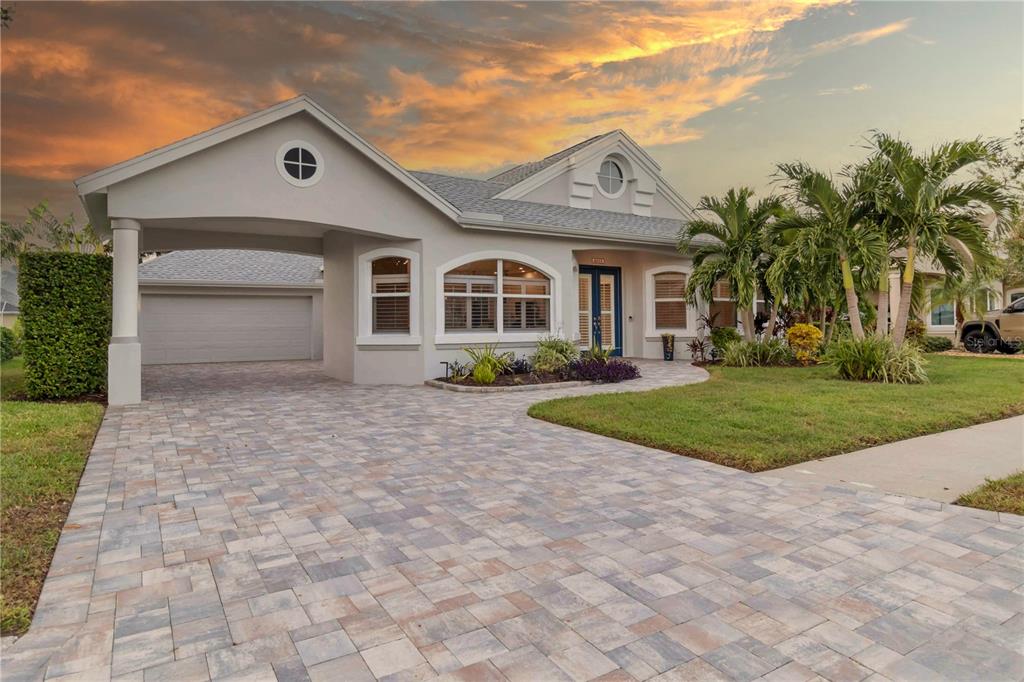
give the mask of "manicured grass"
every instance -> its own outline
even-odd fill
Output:
[[[9,387],[16,382],[20,374],[20,357],[0,365],[0,380],[5,398],[0,404],[0,419],[2,423],[2,446],[0,450],[0,585],[0,630],[4,635],[21,633],[28,629],[39,593],[104,410],[102,405],[95,403],[41,403],[6,399]]]
[[[994,511],[1024,515],[1024,470],[1004,478],[995,480],[987,479],[986,483],[972,491],[961,496],[956,500],[955,504]]]
[[[0,398],[5,399],[20,397],[24,392],[24,372],[23,357],[19,356],[3,362],[0,366]]]
[[[916,385],[891,385],[843,381],[834,377],[834,369],[824,366],[805,368],[711,368],[711,379],[705,383],[637,393],[608,394],[559,399],[532,405],[529,414],[540,419],[750,471],[761,471],[880,444],[1024,413],[1024,364],[990,359],[929,356],[928,372],[931,383]]]

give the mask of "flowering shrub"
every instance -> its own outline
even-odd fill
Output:
[[[789,345],[798,361],[805,366],[815,362],[820,352],[823,335],[820,329],[813,325],[804,323],[794,324],[788,331],[786,335]]]

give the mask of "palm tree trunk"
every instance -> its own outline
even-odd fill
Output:
[[[827,345],[831,342],[836,326],[836,318],[838,314],[838,309],[834,308],[831,315],[829,317],[829,322],[828,331],[825,337],[825,345]]]
[[[820,320],[819,325],[823,335],[825,334],[826,330],[826,320],[827,310],[825,306],[821,305],[819,314]]]
[[[744,305],[741,309],[741,321],[743,325],[743,334],[746,341],[754,341],[754,322],[752,310]]]
[[[776,321],[778,313],[778,302],[776,298],[772,303],[769,320],[768,320],[765,333],[767,338],[773,338],[775,333]]]
[[[895,322],[892,336],[893,342],[897,347],[901,346],[905,338],[911,303],[915,265],[916,251],[914,238],[910,237],[907,250],[907,258],[904,268],[901,286],[900,302]]]
[[[845,295],[852,333],[855,339],[862,340],[865,338],[859,307],[859,302],[854,283],[851,269],[848,261],[845,255],[840,257]]]
[[[878,299],[876,323],[876,336],[883,339],[889,332],[889,273],[887,267],[883,267],[879,279]],[[888,262],[888,258],[886,258],[886,265]]]

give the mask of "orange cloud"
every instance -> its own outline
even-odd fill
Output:
[[[780,57],[772,53],[773,34],[835,0],[796,2],[769,0],[761,2],[465,4],[457,17],[434,4],[294,5],[199,3],[185,13],[174,3],[26,3],[2,40],[3,110],[3,171],[6,176],[68,182],[74,177],[182,138],[300,92],[309,92],[407,167],[482,171],[544,155],[595,133],[621,127],[646,145],[677,143],[699,137],[698,115],[744,100],[755,100],[754,87],[777,74]],[[814,45],[812,51],[827,51],[864,43],[905,29],[907,22],[896,23]]]

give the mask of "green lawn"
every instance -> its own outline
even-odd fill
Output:
[[[24,391],[24,380],[23,357],[17,356],[0,364],[0,399],[5,399],[19,397]]]
[[[0,522],[3,530],[0,541],[0,632],[5,635],[22,633],[28,628],[39,592],[104,410],[102,405],[90,402],[72,403],[44,403],[10,400],[8,396],[18,394],[21,377],[21,358],[0,364],[0,383],[4,400],[0,404],[0,420],[2,424],[2,448],[0,452]]]
[[[551,400],[530,407],[532,417],[750,471],[760,471],[894,441],[1024,413],[1024,363],[1004,362],[997,359],[943,357],[931,355],[927,366],[931,383],[919,385],[890,385],[842,381],[834,377],[834,369],[824,366],[808,368],[711,368],[711,379],[704,383],[636,393],[607,394]]]
[[[959,497],[955,503],[959,505],[995,511],[1024,515],[1024,470],[1001,479],[989,480],[974,490]]]

